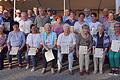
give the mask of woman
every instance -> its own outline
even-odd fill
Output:
[[[64,28],[64,32],[63,33],[59,35],[57,43],[59,51],[58,54],[58,71],[60,74],[62,66],[62,61],[64,53],[63,55],[62,53],[61,50],[62,52],[61,48],[63,47],[62,44],[69,45],[68,48],[69,46],[69,52],[67,53],[68,55],[69,71],[69,72],[72,76],[73,72],[72,73],[73,59],[74,59],[73,55],[75,51],[76,39],[74,35],[72,34],[74,33],[70,33],[70,26],[67,24],[66,24],[62,27]]]
[[[100,52],[104,52],[100,54],[103,54],[100,56],[95,56],[94,54],[94,72],[96,75],[97,71],[97,68],[99,63],[99,73],[102,74],[103,72],[103,70],[102,70],[105,57],[106,54],[105,54],[107,51],[109,47],[110,41],[109,37],[104,31],[104,27],[102,24],[98,26],[97,34],[93,35],[93,53],[96,54],[95,50],[98,49],[103,50]],[[98,62],[98,61],[99,61],[100,62]]]
[[[60,16],[56,16],[55,18],[56,22],[52,27],[52,31],[54,31],[57,35],[58,37],[60,33],[61,34],[63,31],[63,30],[62,17]]]
[[[14,22],[13,25],[13,31],[10,32],[8,36],[7,42],[8,52],[8,56],[7,54],[9,63],[9,69],[13,68],[12,67],[12,52],[10,55],[10,53],[14,47],[15,48],[17,49],[18,48],[17,54],[18,62],[19,65],[18,65],[20,69],[22,66],[22,50],[25,44],[25,34],[19,30],[19,23],[18,22]]]
[[[120,60],[120,50],[116,52],[117,51],[113,51],[111,48],[109,52],[108,53],[109,57],[110,69],[111,67],[110,76],[111,74],[118,75],[119,74]],[[116,22],[118,23],[115,23],[114,28],[114,32],[115,30],[114,35],[113,33],[111,37],[110,35],[111,43],[113,40],[120,41],[120,23]],[[117,44],[116,43],[116,45],[117,45]],[[112,45],[111,44],[111,46],[112,46]]]
[[[81,75],[85,74],[83,72],[83,68],[84,64],[85,64],[85,68],[86,74],[89,74],[89,57],[92,46],[92,37],[89,33],[89,29],[90,31],[88,24],[87,26],[86,24],[82,26],[82,33],[79,34],[79,40],[77,44],[77,54],[79,58],[80,74]],[[81,53],[83,52],[80,53],[81,50],[79,50],[80,48],[80,46],[84,47],[88,47],[86,49],[88,50],[84,51],[87,53]],[[84,62],[85,59],[85,63]]]
[[[6,46],[7,48],[6,42],[7,38],[6,34],[3,33],[4,29],[4,26],[2,25],[0,25],[0,69],[1,71],[4,67],[4,61],[5,53],[8,53],[6,52],[7,50],[7,49]]]
[[[54,69],[56,64],[57,56],[57,52],[56,48],[57,42],[57,37],[56,33],[51,31],[51,24],[47,23],[46,23],[44,27],[45,32],[41,34],[42,39],[43,51],[42,58],[43,56],[43,68],[41,73],[44,74],[46,72],[47,64],[48,63],[45,56],[45,52],[52,50],[53,54],[55,58],[54,60],[50,61],[51,63],[51,73],[54,74]]]
[[[37,53],[40,47],[41,40],[40,35],[37,31],[38,31],[36,25],[32,24],[30,28],[31,32],[32,33],[28,34],[26,42],[27,48],[26,58],[27,64],[26,68],[27,70],[30,66],[30,57],[32,60],[32,66],[33,66],[31,70],[31,71],[35,71],[36,64],[36,60],[35,57],[36,59],[36,54],[33,55],[30,55],[29,52],[30,49],[33,48],[37,51],[35,52]]]
[[[114,13],[113,12],[109,12],[107,21],[102,24],[104,24],[106,33],[110,36],[114,33],[114,25],[116,22],[114,18]]]

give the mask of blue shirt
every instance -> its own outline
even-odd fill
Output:
[[[74,26],[75,22],[79,21],[77,20],[71,21],[70,19],[66,20],[65,24],[66,23],[70,25],[70,26]]]

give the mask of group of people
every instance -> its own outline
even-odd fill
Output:
[[[94,65],[94,72],[95,74],[99,71],[100,74],[103,74],[103,67],[106,56],[108,58],[108,62],[110,66],[110,74],[118,75],[119,73],[120,61],[120,44],[116,44],[115,43],[116,42],[120,43],[120,6],[119,9],[119,14],[115,15],[113,11],[107,9],[107,8],[103,9],[103,15],[98,18],[97,14],[93,12],[89,11],[91,10],[87,8],[85,8],[83,12],[79,13],[78,18],[75,12],[68,9],[65,10],[64,15],[64,16],[59,15],[58,16],[56,11],[51,9],[51,8],[46,9],[42,7],[38,7],[40,8],[33,8],[33,10],[30,10],[30,9],[26,12],[22,12],[18,9],[17,11],[16,9],[16,18],[13,20],[9,15],[9,11],[5,10],[3,12],[1,16],[0,17],[0,68],[1,71],[4,67],[4,63],[5,55],[7,56],[8,62],[9,63],[8,68],[12,70],[12,58],[13,56],[11,52],[13,50],[17,51],[18,67],[22,69],[22,58],[25,47],[27,48],[25,51],[26,66],[26,70],[30,68],[30,64],[32,61],[32,67],[31,71],[35,71],[36,69],[37,63],[36,59],[38,53],[40,57],[41,56],[42,63],[41,63],[43,68],[42,69],[41,73],[43,74],[46,72],[47,64],[50,63],[51,69],[51,73],[54,74],[57,65],[58,71],[59,74],[62,70],[62,66],[64,55],[68,55],[68,66],[69,72],[72,76],[73,72],[73,64],[75,56],[78,58],[79,62],[79,69],[80,75],[88,74],[90,73],[89,69],[90,61],[90,56],[91,54],[93,59]],[[48,61],[46,57],[47,53],[51,58],[50,54],[54,56],[54,59]],[[33,49],[35,54],[33,55],[29,55],[30,51],[32,52],[31,48],[32,50]],[[114,50],[113,48],[117,49],[119,48],[119,50]],[[112,45],[113,43],[116,45]],[[85,65],[85,69],[84,71],[84,67]]]

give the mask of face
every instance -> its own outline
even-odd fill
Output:
[[[36,26],[32,26],[31,31],[33,32],[31,33],[36,33],[37,31],[37,27]]]
[[[70,17],[71,19],[75,19],[75,14],[74,13],[70,13]]]
[[[39,15],[44,15],[45,13],[45,9],[39,8]]]
[[[96,21],[97,19],[98,18],[93,15],[91,15],[92,21]]]
[[[28,10],[27,13],[28,15],[32,15],[33,13],[33,11],[32,10]]]
[[[84,11],[85,16],[89,16],[90,15],[90,11],[86,10],[87,11]]]
[[[51,29],[50,27],[52,26],[49,25],[45,25],[44,28],[45,31],[48,35],[50,33]]]
[[[106,16],[108,15],[108,9],[106,7],[103,11],[103,15]]]
[[[98,32],[101,33],[105,32],[104,31],[104,28],[101,26],[98,27]]]
[[[69,27],[65,27],[64,30],[64,31],[65,34],[69,34],[70,32],[70,28]]]
[[[0,27],[0,32],[3,32],[4,31],[4,27],[2,27],[4,26]]]
[[[38,10],[38,9],[34,7],[33,10],[35,12],[39,11]]]
[[[69,10],[65,10],[65,16],[69,16],[70,11]]]
[[[21,12],[16,12],[16,16],[20,17],[21,16]]]
[[[82,29],[84,33],[89,33],[89,29],[85,28]]]
[[[23,13],[25,14],[21,14],[21,19],[25,21],[25,20],[29,19],[28,18],[27,14]]]
[[[4,17],[9,17],[9,12],[8,11],[4,11],[3,13]]]
[[[61,18],[58,18],[57,21],[57,23],[61,23]]]
[[[3,11],[3,6],[0,6],[0,13],[4,12]]]
[[[82,20],[83,21],[85,17],[84,15],[80,15],[80,20]]]
[[[109,20],[113,20],[114,19],[114,15],[111,13],[109,13],[108,18]]]
[[[115,33],[118,32],[120,32],[120,25],[118,24],[114,25],[118,27],[114,27]]]
[[[13,31],[18,31],[19,30],[19,26],[17,25],[13,25]]]

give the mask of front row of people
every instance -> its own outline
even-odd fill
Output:
[[[120,40],[120,23],[116,23],[114,26],[114,34],[111,36],[107,35],[104,30],[104,26],[102,24],[98,26],[97,32],[98,33],[92,36],[90,33],[90,30],[88,25],[83,25],[82,27],[82,31],[78,34],[77,35],[71,32],[70,31],[70,27],[68,24],[64,24],[63,28],[64,32],[57,37],[56,33],[52,31],[51,30],[51,26],[49,23],[45,24],[44,28],[44,32],[40,34],[38,32],[36,25],[32,24],[30,28],[31,32],[31,33],[28,34],[26,40],[25,38],[25,34],[19,30],[19,23],[15,22],[14,21],[13,27],[13,31],[9,33],[8,38],[7,37],[3,32],[4,31],[4,27],[2,26],[0,26],[0,69],[3,69],[4,65],[3,62],[6,51],[8,49],[7,55],[9,63],[9,69],[13,68],[12,67],[12,60],[13,52],[14,54],[17,49],[17,53],[18,65],[21,69],[22,65],[22,54],[24,46],[27,46],[27,50],[25,55],[27,64],[26,69],[30,68],[30,59],[32,59],[32,67],[31,71],[35,71],[36,63],[36,57],[37,53],[39,53],[42,59],[42,65],[43,67],[41,73],[45,73],[46,71],[47,66],[48,62],[46,58],[46,51],[47,52],[51,50],[54,57],[55,58],[49,61],[51,68],[51,73],[54,74],[55,72],[54,70],[57,63],[58,67],[58,72],[60,73],[62,68],[63,56],[65,54],[69,55],[68,56],[68,63],[69,73],[72,74],[73,74],[73,65],[74,57],[75,53],[76,55],[79,59],[80,75],[83,75],[84,73],[84,64],[85,66],[85,70],[86,74],[89,74],[89,68],[90,60],[89,56],[92,54],[93,55],[94,67],[94,73],[97,73],[98,69],[98,63],[99,65],[99,73],[102,74],[103,72],[103,66],[106,54],[108,57],[111,70],[112,75],[113,74],[118,74],[119,72],[120,60],[120,50],[117,51],[117,49],[115,49],[120,47],[114,47],[117,45],[119,46]],[[114,45],[113,44],[112,46],[113,42],[117,42],[119,43]],[[31,52],[32,52],[30,55],[30,50],[33,49]],[[48,56],[50,54],[48,53],[47,53]],[[36,54],[32,54],[32,53],[36,53]]]

